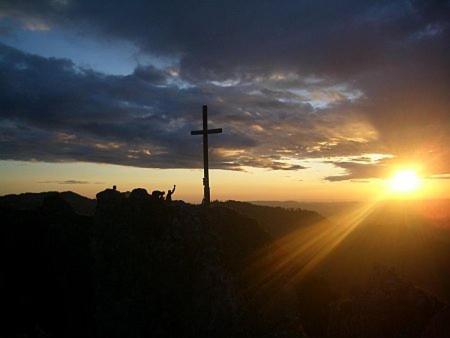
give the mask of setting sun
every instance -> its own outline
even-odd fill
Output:
[[[390,180],[389,184],[390,188],[393,192],[402,193],[410,193],[416,191],[420,187],[421,183],[420,178],[414,170],[400,170],[395,173]]]

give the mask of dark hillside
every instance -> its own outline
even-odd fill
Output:
[[[334,282],[338,285],[342,285],[344,289],[349,289],[354,285],[366,282],[370,271],[374,266],[390,266],[403,276],[445,300],[450,302],[450,276],[448,268],[450,264],[450,224],[448,220],[445,227],[441,220],[436,220],[425,216],[412,204],[405,202],[386,202],[376,207],[342,242],[333,252],[325,263],[323,268]]]
[[[75,193],[71,191],[64,192],[49,192],[33,193],[13,194],[2,196],[0,196],[0,206],[18,210],[36,210],[41,207],[45,198],[51,195],[57,194],[70,205],[77,214],[89,216],[93,215],[95,211],[96,200],[91,199]]]
[[[252,328],[243,326],[242,319],[245,314],[245,300],[239,297],[239,272],[246,256],[267,244],[270,238],[260,230],[256,222],[229,209],[217,207],[207,209],[182,203],[169,204],[153,199],[143,191],[134,190],[127,199],[116,191],[110,190],[99,194],[97,212],[94,220],[93,243],[95,262],[96,297],[98,326],[104,337],[133,337],[139,335],[180,336],[191,337],[204,336],[227,337],[243,334]],[[142,318],[145,312],[146,320]],[[133,288],[122,287],[128,285]]]
[[[56,194],[48,194],[39,210],[14,210],[0,207],[0,217],[2,221],[0,228],[0,295],[2,310],[0,337],[32,337],[39,336],[72,337],[91,336],[93,331],[93,304],[92,259],[90,252],[89,234],[92,224],[90,218],[75,214],[67,203]]]
[[[143,189],[136,189],[128,194],[109,189],[98,194],[94,216],[80,216],[60,193],[46,193],[38,206],[34,195],[22,195],[0,207],[0,299],[5,315],[0,318],[0,337],[131,337],[339,337],[421,337],[423,332],[442,332],[449,314],[445,304],[431,293],[448,290],[448,239],[445,227],[430,228],[430,220],[411,215],[405,218],[405,208],[379,209],[371,214],[333,250],[327,252],[329,235],[341,231],[342,224],[332,224],[314,212],[257,206],[238,202],[214,203],[209,209],[179,201],[170,203],[151,196]],[[313,260],[325,250],[327,254],[302,278],[296,278],[309,260]]]
[[[217,337],[243,336],[274,337],[290,330],[301,336],[301,323],[292,308],[270,314],[256,312],[244,291],[246,283],[241,274],[247,257],[270,243],[271,237],[261,230],[257,222],[230,209],[217,206],[208,209],[179,202],[171,203],[155,200],[142,189],[136,189],[130,195],[111,190],[99,193],[97,209],[93,217],[78,216],[59,194],[47,194],[41,206],[34,210],[0,209],[0,216],[4,221],[2,227],[2,282],[0,292],[3,307],[9,310],[1,329],[0,336],[97,337],[141,337],[145,336],[184,337],[212,336]]]
[[[246,202],[234,201],[229,201],[223,202],[214,202],[214,205],[229,208],[256,220],[264,230],[276,238],[286,234],[300,227],[313,225],[325,220],[322,216],[316,212],[302,209],[289,209],[281,207],[274,207],[258,205]]]

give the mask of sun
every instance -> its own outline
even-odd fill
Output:
[[[419,189],[421,184],[421,180],[416,171],[408,169],[400,170],[394,173],[389,182],[390,189],[394,192],[399,193],[410,193],[414,192]]]

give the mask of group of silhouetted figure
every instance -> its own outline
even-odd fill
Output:
[[[176,187],[176,185],[174,185],[172,190],[168,189],[166,197],[164,197],[165,193],[165,191],[154,190],[151,195],[153,198],[159,200],[172,201],[172,196],[175,191]]]
[[[172,196],[174,193],[176,189],[176,185],[174,185],[172,189],[167,191],[167,196],[165,191],[156,190],[152,191],[151,195],[152,199],[157,200],[171,202],[172,200]],[[115,184],[113,187],[114,192],[115,191],[117,191],[117,188]]]

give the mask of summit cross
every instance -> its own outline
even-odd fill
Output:
[[[191,131],[191,135],[203,135],[203,151],[204,173],[203,181],[204,191],[203,204],[208,207],[210,203],[210,195],[209,176],[209,172],[208,149],[208,134],[215,134],[222,133],[222,128],[208,129],[207,112],[207,105],[203,105],[203,129],[199,130]]]

